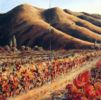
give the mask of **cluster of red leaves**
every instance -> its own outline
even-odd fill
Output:
[[[79,76],[74,79],[72,84],[68,84],[66,87],[67,93],[68,94],[67,99],[70,100],[101,100],[101,81],[92,81],[93,76],[92,78],[91,73],[90,71],[87,71],[83,72],[84,73],[77,75]]]
[[[84,86],[88,83],[90,78],[90,74],[89,71],[87,71],[83,73],[77,76],[79,77],[75,78],[73,82],[75,85],[76,86],[79,88],[83,87]]]

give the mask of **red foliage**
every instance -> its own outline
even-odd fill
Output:
[[[92,98],[96,96],[96,93],[93,85],[89,84],[88,84],[84,86],[84,90],[85,94],[90,98],[91,96]]]
[[[73,83],[79,88],[83,87],[84,85],[85,87],[85,83],[86,85],[89,81],[90,77],[90,73],[91,72],[87,71],[81,74],[76,78],[74,79]]]
[[[94,86],[96,90],[96,95],[99,96],[101,95],[101,83],[100,82],[96,82],[95,84],[94,82]]]
[[[73,80],[73,84],[68,84],[66,87],[67,90],[71,92],[68,92],[70,95],[72,97],[67,100],[101,100],[100,97],[101,99],[101,78],[97,77],[100,76],[100,72],[98,71],[101,71],[97,68],[94,68],[94,69],[90,71],[86,71],[81,74],[80,74]],[[95,77],[92,76],[91,73],[93,70],[95,74]]]
[[[88,71],[83,72],[85,73],[80,74],[80,80],[85,83],[89,83],[88,82],[90,78],[90,72]]]

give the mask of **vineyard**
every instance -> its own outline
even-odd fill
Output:
[[[101,100],[101,60],[100,60],[96,63],[95,68],[90,69],[92,70],[84,71],[84,72],[79,74],[78,76],[74,78],[72,83],[66,85],[65,89],[61,91],[57,92],[59,93],[54,93],[51,98],[53,100]]]
[[[34,89],[40,88],[43,86],[44,86],[49,83],[52,83],[57,79],[63,75],[67,74],[68,73],[72,70],[83,67],[81,65],[85,64],[88,62],[94,60],[92,59],[96,59],[101,56],[101,51],[99,50],[72,50],[68,51],[54,51],[51,56],[51,52],[49,51],[38,52],[38,51],[32,52],[34,51],[28,52],[27,51],[21,52],[23,51],[15,52],[10,52],[10,53],[5,51],[1,53],[0,54],[0,100],[5,100],[11,98],[16,98],[21,95],[23,95]],[[84,73],[79,75],[78,77],[73,80],[73,83],[67,85],[66,88],[62,92],[63,95],[62,94],[61,99],[55,99],[53,95],[51,98],[53,98],[51,100],[94,100],[100,100],[101,90],[98,89],[101,89],[101,70],[97,70],[97,68],[94,68],[95,66],[92,66],[93,69],[90,71],[84,72]],[[96,66],[99,67],[97,66],[101,66],[99,62]],[[65,99],[62,99],[63,96]],[[26,100],[30,100],[32,99],[28,99]],[[86,86],[87,88],[87,89],[85,88]],[[96,92],[95,90],[96,87]],[[92,95],[92,99],[91,98]]]

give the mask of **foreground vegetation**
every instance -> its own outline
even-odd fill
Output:
[[[79,74],[79,75],[74,78],[72,83],[66,85],[66,88],[64,90],[60,91],[54,95],[52,95],[52,99],[50,100],[101,100],[101,60],[100,60],[96,63],[95,67],[90,70],[84,72]]]
[[[92,59],[93,58],[100,56],[101,52],[92,50],[94,51],[87,50],[89,51],[84,50],[81,50],[77,51],[70,52],[70,51],[61,52],[57,52],[58,55],[55,56],[54,54],[50,60],[50,53],[46,53],[38,52],[34,54],[34,52],[29,52],[31,53],[26,52],[22,52],[20,51],[19,53],[13,52],[11,54],[6,52],[7,53],[1,53],[2,56],[0,56],[1,61],[0,64],[1,65],[0,70],[0,100],[4,100],[9,97],[16,96],[26,92],[36,87],[36,88],[45,84],[48,82],[52,81],[63,74],[68,73],[68,71],[72,70],[72,68],[76,68],[81,66],[80,65]]]

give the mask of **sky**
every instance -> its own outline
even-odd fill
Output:
[[[81,11],[91,13],[96,13],[101,14],[101,0],[50,0],[51,2],[51,7],[57,7],[64,8],[74,11],[83,12]],[[44,8],[49,8],[49,0],[0,0],[0,13],[3,13],[7,12],[18,5],[26,3],[30,4],[37,7]]]

